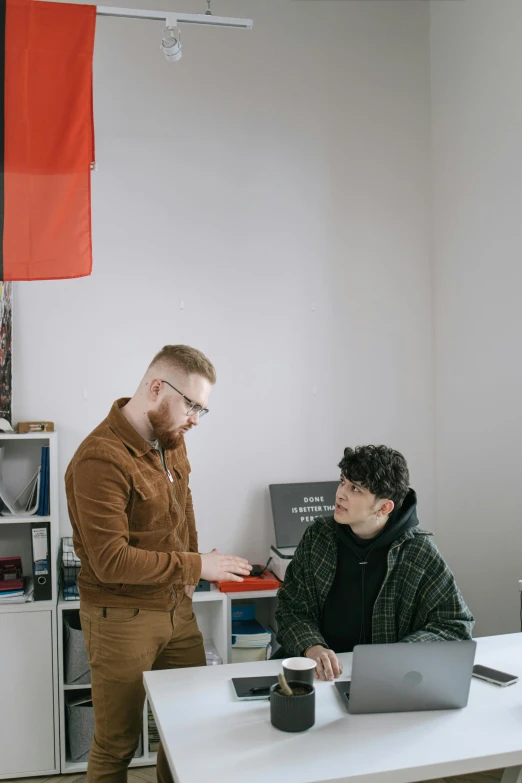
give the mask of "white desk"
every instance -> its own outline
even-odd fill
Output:
[[[476,661],[520,676],[520,683],[504,688],[473,678],[468,708],[461,710],[370,715],[348,715],[332,683],[316,683],[316,725],[308,731],[294,734],[281,732],[270,726],[268,701],[238,702],[234,696],[230,677],[281,672],[281,661],[234,664],[201,668],[146,672],[144,677],[147,693],[176,783],[266,783],[272,781],[291,783],[361,782],[370,783],[408,783],[446,776],[509,767],[504,778],[511,783],[522,780],[519,768],[522,764],[522,633],[478,639]],[[352,654],[341,654],[345,669],[341,679],[349,679]]]

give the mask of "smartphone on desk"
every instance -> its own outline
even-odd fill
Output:
[[[473,676],[503,687],[516,683],[519,679],[518,676],[509,674],[498,670],[477,664],[473,666]]]

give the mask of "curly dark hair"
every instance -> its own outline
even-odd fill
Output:
[[[354,449],[348,447],[344,449],[344,456],[339,464],[342,474],[350,481],[358,482],[367,489],[379,499],[391,499],[397,508],[402,504],[408,492],[409,486],[409,472],[405,458],[397,451],[383,445],[358,446]]]

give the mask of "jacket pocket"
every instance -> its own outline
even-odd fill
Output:
[[[133,488],[128,512],[129,530],[134,531],[150,530],[168,526],[170,514],[170,495],[172,491],[170,483],[166,477],[162,476],[152,482],[144,482],[136,483]]]
[[[172,464],[172,470],[181,478],[188,478],[191,471],[190,464],[186,456],[182,455],[176,462]]]

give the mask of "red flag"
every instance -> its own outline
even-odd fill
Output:
[[[3,234],[0,249],[0,280],[33,280],[70,278],[90,275],[92,266],[90,169],[94,157],[94,142],[92,84],[92,67],[96,14],[96,7],[34,0],[0,0],[0,61],[5,70],[0,79],[0,135],[0,155],[3,149],[3,163],[0,175],[0,228]]]

